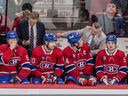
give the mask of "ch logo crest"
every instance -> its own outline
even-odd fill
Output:
[[[108,64],[104,66],[104,71],[109,74],[117,74],[118,72],[119,65],[112,64]]]
[[[55,63],[44,61],[42,61],[39,65],[41,69],[48,68],[53,68],[54,64]]]
[[[76,62],[76,67],[80,70],[84,69],[86,64],[86,60],[84,59],[82,59]]]

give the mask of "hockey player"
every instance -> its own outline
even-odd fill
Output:
[[[18,40],[18,36],[16,32],[10,31],[6,34],[6,36],[7,44],[4,44],[0,45],[0,83],[6,83],[4,84],[13,83],[29,83],[29,80],[28,82],[27,78],[29,75],[31,71],[30,70],[30,63],[26,49],[21,46],[17,44]]]
[[[56,45],[57,38],[55,34],[53,33],[48,33],[44,35],[44,39],[45,45],[39,46],[38,46],[33,50],[31,58],[32,66],[32,76],[33,74],[32,83],[35,84],[53,84],[57,83],[57,84],[59,83],[60,84],[64,83],[61,77],[60,79],[60,77],[62,74],[64,70],[63,71],[64,66],[64,62],[63,51],[62,53],[61,49],[57,48]]]
[[[116,46],[117,40],[117,39],[115,35],[108,35],[106,39],[106,44],[107,48],[100,51],[97,56],[96,63],[96,74],[98,81],[102,84],[108,85],[111,84],[109,85],[118,84],[124,84],[125,82],[125,78],[127,74],[127,65],[125,56],[124,52],[118,49],[117,48],[117,44]]]
[[[96,80],[92,75],[94,67],[93,59],[90,53],[90,49],[88,45],[89,44],[83,43],[83,41],[81,39],[81,35],[79,33],[75,32],[71,33],[67,36],[67,39],[70,45],[66,47],[63,51],[64,56],[65,60],[65,70],[67,74],[66,78],[64,79],[66,79],[66,83],[71,84],[69,83],[84,85],[94,85],[96,84]]]

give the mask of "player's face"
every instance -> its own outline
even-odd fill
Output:
[[[75,42],[75,46],[78,48],[82,47],[83,45],[83,40],[80,39],[76,44]]]
[[[49,49],[53,50],[56,46],[57,44],[57,42],[53,41],[55,42],[49,42],[48,45]]]
[[[116,47],[116,43],[111,41],[109,41],[108,40],[107,45],[108,50],[113,51]]]
[[[18,40],[16,39],[8,39],[7,41],[9,45],[15,43],[16,45]]]
[[[83,40],[80,39],[78,42],[79,43],[79,47],[82,47],[83,45]]]
[[[106,10],[106,12],[111,13],[116,13],[116,5],[114,4],[108,4]]]

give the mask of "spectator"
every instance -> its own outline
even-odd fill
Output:
[[[126,0],[111,0],[111,2],[112,2],[116,5],[118,10],[123,16],[127,16],[128,14],[128,10],[127,12],[128,8],[128,1]]]
[[[127,12],[128,8],[128,0],[112,0],[110,1],[114,2],[117,7],[117,8],[122,15],[123,16],[124,26],[125,24],[124,29],[125,30],[127,37],[128,35],[128,10]]]
[[[86,9],[86,5],[85,0],[80,0],[80,6],[79,13],[79,17],[81,22],[89,21],[89,18],[90,14],[88,10]]]
[[[14,20],[13,25],[13,26],[12,30],[16,30],[17,25],[21,23],[22,21],[27,20],[29,19],[30,11],[28,10],[24,10],[26,11],[21,11],[20,13],[16,13],[16,15],[19,17],[15,19],[17,20]]]
[[[11,82],[18,84],[21,83],[29,83],[28,79],[27,78],[29,75],[31,71],[30,70],[30,62],[29,60],[27,51],[21,46],[17,44],[18,40],[18,36],[16,32],[11,31],[7,33],[6,38],[8,44],[4,44],[0,45],[0,83],[4,83],[7,84]],[[16,69],[19,67],[20,70]]]
[[[15,15],[18,11],[18,13],[25,10],[29,10],[31,13],[33,9],[33,5],[32,7],[34,1],[36,0],[8,0],[8,13],[11,21],[15,19],[16,18]],[[4,0],[4,1],[5,1],[6,0]]]
[[[64,83],[62,79],[62,78],[59,77],[63,74],[64,68],[64,60],[63,56],[62,52],[63,53],[60,49],[56,47],[56,44],[57,38],[54,33],[47,33],[49,34],[45,34],[44,37],[45,45],[42,45],[37,47],[33,50],[31,58],[32,66],[32,73],[34,77],[32,79],[32,83],[35,84],[53,84],[57,83],[61,84]]]
[[[108,3],[106,8],[106,12],[103,14],[98,16],[98,22],[102,25],[103,29],[103,32],[105,32],[105,34],[114,34],[118,36],[124,36],[125,33],[123,29],[123,19],[120,14],[117,14],[117,9],[115,4],[111,2],[112,3]]]
[[[96,80],[92,75],[94,67],[94,64],[92,56],[90,55],[91,53],[90,54],[90,49],[87,43],[83,43],[83,40],[82,42],[81,37],[79,33],[77,33],[73,32],[68,35],[67,39],[70,45],[66,47],[63,51],[64,56],[66,64],[65,65],[65,71],[67,74],[66,79],[66,83],[70,84],[74,84],[74,83],[82,85],[90,85],[92,86],[96,84]]]
[[[33,8],[31,4],[29,3],[24,3],[22,7],[22,11],[29,10],[31,13],[33,10]]]
[[[91,25],[93,26],[87,26],[84,28],[79,30],[69,31],[63,33],[59,33],[55,34],[59,37],[61,36],[66,37],[67,37],[67,35],[73,32],[77,32],[81,34],[83,36],[81,37],[84,42],[89,44],[90,45],[91,53],[95,56],[99,50],[103,49],[104,47],[105,49],[105,43],[106,35],[102,32],[101,27],[99,24],[99,23],[96,22]]]
[[[19,40],[20,38],[19,43],[21,44],[28,50],[29,54],[29,57],[33,49],[34,48],[38,45],[44,44],[43,43],[43,37],[45,33],[45,29],[44,24],[38,21],[39,17],[39,16],[38,12],[33,11],[30,15],[28,20],[25,21],[18,25],[17,28],[16,27],[19,36]]]
[[[108,47],[98,52],[97,58],[96,61],[96,67],[95,65],[96,70],[96,74],[97,78],[101,85],[102,84],[108,85],[111,84],[109,85],[120,84],[125,84],[125,78],[127,75],[127,65],[125,56],[124,52],[118,49],[117,49],[116,45],[117,47],[116,43],[117,45],[117,39],[115,35],[108,35],[106,39],[106,47]]]
[[[23,17],[27,15],[29,16],[30,12],[32,12],[33,8],[32,5],[30,3],[24,3],[22,7],[22,11],[18,13],[16,13],[16,16],[18,16],[14,19],[14,22],[13,22],[13,27],[12,27],[12,30],[17,30],[15,29],[17,25],[23,20]],[[27,12],[26,10],[28,10]],[[23,15],[25,15],[23,16]]]

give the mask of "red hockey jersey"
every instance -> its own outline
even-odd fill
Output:
[[[66,47],[63,51],[64,56],[65,60],[65,69],[68,74],[73,76],[77,78],[81,75],[79,74],[91,75],[93,71],[94,66],[93,59],[90,53],[90,49],[88,45],[89,44],[86,44],[84,43],[82,48],[75,52],[70,46]]]
[[[118,82],[122,80],[127,74],[127,65],[125,55],[123,51],[116,49],[116,50],[113,54],[109,54],[107,50],[108,49],[104,49],[100,51],[99,50],[96,61],[96,67],[95,65],[96,69],[96,75],[99,80],[100,80],[101,82],[104,77],[105,76],[106,76],[110,79],[111,79],[115,78]]]
[[[64,59],[63,54],[61,50],[62,49],[57,48],[57,47],[49,53],[46,53],[45,48],[44,50],[44,46],[39,46],[35,48],[32,53],[31,59],[32,67],[32,71],[33,75],[37,77],[42,77],[40,76],[45,75],[52,74],[58,76],[58,77],[61,76],[64,70],[63,71],[64,67]]]
[[[2,44],[0,47],[0,76],[2,76],[12,74],[16,74],[22,79],[26,78],[30,73],[31,72],[30,69],[30,63],[26,49],[19,45],[14,49],[16,50],[11,50],[8,44]],[[17,71],[18,66],[22,69],[18,70]]]

